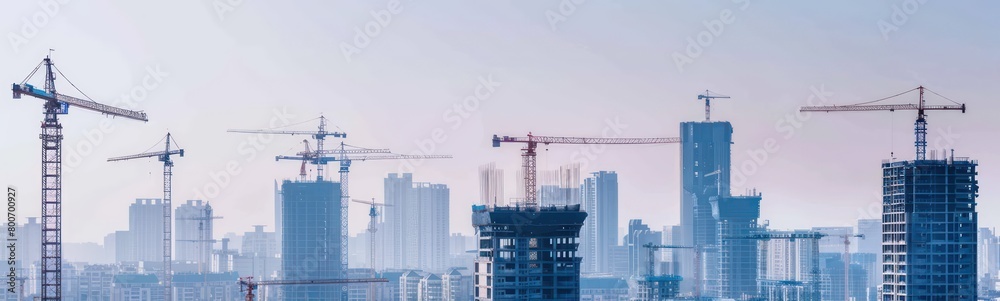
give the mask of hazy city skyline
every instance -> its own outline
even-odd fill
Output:
[[[447,184],[451,192],[450,232],[472,233],[470,205],[478,203],[478,167],[491,161],[506,172],[506,190],[512,193],[521,158],[516,146],[490,147],[491,135],[677,137],[680,122],[704,120],[704,107],[697,95],[707,89],[734,97],[714,102],[712,119],[733,123],[732,194],[754,188],[763,193],[760,218],[776,229],[802,229],[817,226],[852,226],[860,219],[880,218],[881,159],[913,159],[913,112],[850,114],[797,114],[798,107],[811,104],[849,104],[874,100],[922,85],[970,107],[966,113],[936,112],[929,113],[929,149],[955,148],[956,155],[980,160],[979,182],[994,183],[994,142],[984,138],[1000,130],[988,117],[998,106],[986,96],[987,82],[1000,76],[1000,37],[986,33],[1000,23],[989,14],[997,3],[945,5],[929,1],[910,13],[901,10],[902,2],[775,3],[738,1],[709,3],[583,2],[569,12],[561,1],[464,3],[400,2],[398,13],[386,13],[388,2],[309,2],[303,5],[245,2],[219,13],[210,1],[143,3],[45,1],[9,3],[0,19],[9,43],[0,46],[0,76],[17,83],[53,48],[53,62],[81,90],[99,102],[148,112],[149,123],[109,118],[73,109],[64,117],[64,242],[102,242],[105,235],[128,228],[128,206],[137,199],[161,198],[161,166],[155,159],[109,164],[109,157],[143,152],[169,131],[187,152],[174,166],[174,208],[190,199],[209,201],[218,216],[215,235],[250,232],[256,224],[274,232],[273,180],[297,178],[298,162],[274,162],[273,157],[302,151],[301,136],[275,136],[266,144],[249,135],[225,133],[227,129],[296,125],[292,129],[313,130],[321,113],[348,136],[344,143],[405,153],[454,155],[454,159],[423,161],[412,169],[415,181]],[[591,159],[579,153],[590,146],[551,146],[539,153],[539,169],[555,169],[567,163],[581,163],[581,174],[607,169],[619,174],[619,228],[638,218],[654,229],[679,223],[680,151],[677,146],[608,146]],[[20,188],[20,216],[39,216],[39,127],[42,101],[26,98],[0,101],[0,120],[4,120],[0,182]],[[409,170],[394,162],[360,162],[351,168],[351,198],[381,200],[385,175]],[[1000,225],[989,216],[1000,208],[988,184],[980,189],[980,228]],[[351,204],[349,233],[361,233],[367,225],[367,207]],[[384,20],[377,34],[357,38],[355,29]],[[62,76],[56,82],[60,92],[82,97]],[[915,103],[914,94],[893,103]],[[359,50],[345,57],[344,46]],[[930,95],[931,103],[948,103]],[[342,140],[327,139],[328,148]],[[470,108],[460,108],[471,95]]]

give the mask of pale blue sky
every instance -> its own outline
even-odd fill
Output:
[[[893,7],[903,7],[905,1],[745,2],[585,1],[552,27],[546,11],[559,14],[560,1],[401,1],[401,10],[349,62],[341,52],[341,43],[353,44],[356,28],[377,21],[370,12],[386,9],[390,1],[243,1],[220,15],[212,5],[229,1],[172,1],[162,3],[64,0],[11,2],[0,13],[0,30],[8,39],[0,48],[0,77],[18,83],[52,47],[56,64],[79,88],[98,101],[114,105],[157,68],[165,74],[135,107],[150,114],[148,124],[118,119],[95,147],[64,174],[65,241],[99,241],[106,233],[127,228],[127,207],[135,198],[160,197],[160,163],[155,160],[107,163],[106,157],[142,152],[170,130],[189,154],[176,160],[174,190],[175,203],[196,197],[230,161],[241,170],[211,202],[220,216],[216,233],[251,231],[251,225],[273,223],[272,182],[297,175],[298,163],[272,161],[274,155],[297,152],[302,137],[276,137],[252,156],[244,151],[250,137],[224,132],[229,128],[266,128],[277,110],[294,114],[293,123],[324,114],[349,135],[348,143],[411,153],[438,128],[447,136],[432,153],[455,155],[455,159],[423,163],[415,172],[415,180],[449,184],[452,190],[452,232],[470,233],[469,206],[478,200],[477,167],[493,160],[512,174],[520,162],[518,147],[491,148],[490,135],[524,135],[600,136],[609,119],[628,125],[622,136],[677,137],[678,122],[703,119],[703,106],[695,97],[706,88],[734,97],[716,104],[712,118],[734,123],[733,167],[759,165],[742,185],[764,192],[762,217],[778,228],[853,225],[858,217],[875,217],[881,182],[879,164],[893,149],[899,158],[912,158],[912,112],[807,114],[791,135],[784,122],[821,86],[832,103],[858,103],[897,93],[921,84],[969,106],[968,113],[932,112],[929,118],[931,146],[948,147],[980,161],[980,225],[995,227],[997,210],[995,134],[1000,128],[990,116],[998,109],[990,88],[1000,74],[1000,21],[993,16],[998,4],[928,1],[893,23]],[[679,153],[676,146],[613,146],[588,163],[585,171],[616,170],[621,180],[621,223],[640,217],[655,227],[678,223]],[[0,183],[21,188],[23,215],[38,216],[40,104],[35,98],[1,101]],[[350,188],[354,198],[382,198],[382,178],[399,169],[399,162],[367,162],[355,164]],[[87,150],[86,133],[97,129],[102,116],[78,109],[63,117],[65,156]],[[678,69],[671,55],[680,53],[722,14],[732,17],[691,62]],[[492,77],[500,86],[457,126],[449,110],[474,93],[482,78]],[[541,168],[569,163],[578,146],[554,146],[538,156]],[[351,207],[351,233],[361,232],[367,221],[365,208]],[[778,148],[760,165],[747,152],[761,149],[769,138]],[[884,36],[879,27],[880,19],[899,28]],[[62,78],[57,84],[62,93],[79,96]],[[951,139],[938,138],[950,130]]]

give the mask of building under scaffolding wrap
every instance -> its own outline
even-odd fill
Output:
[[[577,254],[579,243],[579,234],[587,215],[578,205],[542,207],[500,207],[473,205],[472,221],[478,235],[478,254],[474,264],[474,300],[557,300],[576,301],[580,299],[580,276],[581,258]]]
[[[937,160],[932,151],[930,160],[887,162],[882,163],[883,177],[883,293],[882,300],[888,301],[919,300],[976,300],[977,286],[976,280],[977,258],[977,224],[976,199],[978,193],[977,162],[967,158],[953,157]]]

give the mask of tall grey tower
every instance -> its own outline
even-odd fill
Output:
[[[718,240],[716,221],[712,214],[711,200],[730,195],[730,181],[731,149],[733,128],[729,122],[706,122],[685,122],[680,125],[681,149],[681,198],[680,233],[675,234],[679,244],[693,246],[706,246],[715,245]],[[681,252],[679,258],[681,276],[687,279],[694,279],[694,256],[689,252]],[[704,277],[716,279],[717,267],[706,265]],[[693,289],[688,281],[681,291],[689,291]],[[717,261],[706,258],[706,262],[713,263]]]

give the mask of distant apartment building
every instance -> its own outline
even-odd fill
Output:
[[[164,217],[163,204],[161,199],[137,199],[134,203],[129,206],[129,230],[128,240],[131,240],[132,246],[131,250],[126,250],[134,252],[134,256],[126,256],[126,258],[131,258],[137,261],[156,261],[163,262],[163,257]]]
[[[642,219],[631,219],[628,225],[628,231],[624,239],[624,246],[628,248],[628,265],[629,269],[627,277],[633,277],[649,275],[656,275],[656,261],[657,263],[656,252],[659,250],[654,250],[652,259],[654,264],[653,266],[654,270],[650,271],[648,265],[650,259],[648,249],[643,246],[647,244],[658,245],[662,244],[662,233],[659,231],[652,231],[648,225],[642,223]]]
[[[600,171],[592,173],[590,177],[585,179],[581,189],[583,196],[583,208],[588,217],[581,232],[581,254],[584,259],[585,270],[597,273],[611,273],[613,268],[612,255],[613,248],[619,245],[618,224],[618,212],[619,208],[618,193],[618,174],[613,171]]]
[[[820,261],[823,281],[821,285],[821,296],[822,300],[867,300],[868,296],[868,271],[862,266],[858,264],[849,264],[845,266],[844,261],[843,253],[821,253],[821,257]]]
[[[997,285],[1000,280],[997,273],[1000,272],[1000,241],[994,229],[988,228],[980,228],[978,238],[978,265],[977,269],[979,282],[979,295],[984,297],[989,296],[995,296],[1000,297]]]
[[[580,268],[581,258],[577,256],[579,233],[587,214],[578,205],[546,207],[496,207],[473,205],[472,223],[477,230],[479,241],[478,255],[474,267],[474,300],[524,300],[535,299],[576,301],[580,299]]]
[[[978,195],[977,162],[967,158],[953,157],[942,159],[934,159],[933,153],[930,160],[923,160],[887,162],[882,163],[883,179],[883,270],[882,301],[924,300],[977,300],[977,241],[978,219],[976,208],[976,199]]]
[[[813,264],[818,262],[813,260],[815,255],[813,242],[807,239],[788,240],[784,239],[773,239],[759,242],[765,251],[759,264],[761,274],[758,283],[761,298],[768,300],[811,300],[814,288],[808,285],[812,279]],[[790,235],[797,234],[804,235],[813,233],[812,230],[779,231],[771,230],[767,232],[773,235]]]
[[[112,284],[112,300],[119,301],[162,301],[164,298],[164,290],[155,274],[120,274],[113,277]]]
[[[442,284],[442,293],[443,301],[471,301],[473,294],[473,285],[472,276],[469,269],[463,268],[451,268],[441,276]]]
[[[364,284],[350,285],[347,287],[348,291],[348,301],[364,301],[373,300],[372,298],[369,298],[369,290],[372,288],[376,288],[370,293],[376,294],[378,286],[385,284],[383,283],[377,283],[373,284]],[[348,268],[348,278],[352,279],[363,278],[372,278],[372,270],[369,268]],[[378,300],[380,299],[373,299]]]
[[[207,272],[211,262],[211,251],[213,247],[212,239],[214,241],[213,230],[214,220],[211,206],[207,203],[201,200],[190,200],[174,209],[174,221],[175,252],[174,259],[178,261],[184,261],[197,263],[201,267],[205,267],[200,271]]]
[[[870,292],[876,292],[882,283],[882,262],[881,258],[882,250],[882,223],[881,219],[859,219],[857,223],[857,233],[865,237],[853,240],[852,243],[856,244],[856,254],[870,254],[870,256],[864,255],[860,257],[856,257],[855,263],[862,264],[869,273],[868,277],[868,284]],[[867,260],[870,258],[874,260]]]
[[[245,299],[241,292],[240,285],[232,279],[238,279],[241,277],[235,272],[227,272],[225,273],[182,273],[174,275],[172,279],[174,290],[174,300],[179,301],[225,300],[238,300]]]
[[[80,274],[78,283],[79,287],[77,291],[78,300],[87,300],[108,301],[112,299],[112,285],[115,275],[120,272],[115,265],[86,265]]]
[[[385,261],[377,265],[389,268],[412,269],[419,269],[435,272],[445,272],[449,251],[450,191],[447,185],[418,182],[413,182],[411,173],[389,174],[385,180],[385,203],[390,206],[384,208],[384,228],[376,233],[376,237],[381,237],[379,245],[385,248],[386,256],[380,259]]]
[[[580,281],[581,290],[580,301],[629,301],[629,284],[625,279],[617,277],[583,277]]]
[[[420,295],[420,282],[423,277],[418,271],[410,270],[402,274],[399,279],[399,289],[400,301],[419,301]]]

